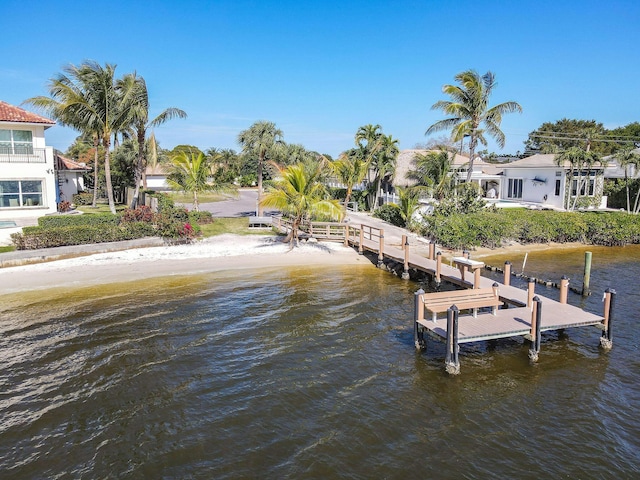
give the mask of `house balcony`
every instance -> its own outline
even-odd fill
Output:
[[[25,164],[29,164],[46,163],[46,156],[44,148],[35,148],[24,151],[24,153],[14,153],[8,150],[9,149],[0,148],[0,163]]]

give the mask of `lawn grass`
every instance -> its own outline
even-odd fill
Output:
[[[201,225],[201,229],[204,237],[209,237],[228,233],[240,235],[277,235],[271,228],[249,228],[249,217],[239,217],[237,218],[215,218],[212,224]]]
[[[199,193],[198,196],[198,200],[200,204],[205,203],[210,203],[217,202],[229,199],[229,196],[221,194],[211,193]],[[172,192],[168,193],[169,197],[177,204],[189,204],[193,203],[193,194],[185,194],[181,192]]]
[[[0,246],[0,253],[3,253],[15,251],[15,246]]]
[[[109,205],[105,204],[98,204],[95,208],[90,205],[86,205],[76,206],[76,210],[80,211],[86,214],[99,213],[110,213]],[[120,212],[126,209],[128,205],[115,205],[116,212]]]

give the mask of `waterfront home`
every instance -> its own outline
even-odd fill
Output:
[[[53,149],[45,144],[45,130],[54,125],[53,121],[2,101],[0,101],[0,220],[8,220],[27,217],[37,217],[57,211],[57,190]]]
[[[55,159],[56,172],[58,191],[58,201],[64,201],[73,202],[73,195],[85,191],[84,180],[84,176],[90,169],[83,163],[76,162],[64,156],[56,151],[54,155]]]

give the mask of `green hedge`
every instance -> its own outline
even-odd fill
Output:
[[[92,213],[88,214],[62,215],[56,215],[46,216],[38,218],[38,224],[40,227],[51,228],[70,226],[89,226],[112,225],[118,225],[120,222],[120,215],[116,215],[109,213]]]
[[[158,232],[152,224],[144,222],[131,222],[120,226],[114,225],[94,225],[51,227],[44,228],[39,226],[35,227],[23,227],[23,234],[17,233],[11,235],[12,240],[18,250],[26,250],[64,246],[129,240],[151,236],[157,236]]]
[[[589,244],[612,246],[640,243],[640,217],[619,212],[564,212],[505,209],[494,211],[484,211],[472,214],[462,214],[445,216],[435,215],[426,218],[421,229],[422,234],[435,240],[443,245],[454,249],[480,247],[496,248],[506,241],[514,240],[521,243],[578,242]]]

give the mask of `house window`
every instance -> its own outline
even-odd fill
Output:
[[[578,183],[580,183],[580,196],[595,196],[596,171],[591,171],[587,172],[585,171],[583,172],[574,172],[574,178],[572,182],[572,190],[571,195],[576,197],[578,189]]]
[[[32,132],[27,130],[12,130],[0,129],[0,154],[33,154],[33,145]]]
[[[555,196],[560,196],[561,181],[560,179],[556,179],[555,184]]]
[[[0,208],[13,208],[39,206],[43,206],[43,180],[0,180]]]
[[[508,181],[508,187],[507,198],[522,198],[523,179],[513,179],[509,178]]]

